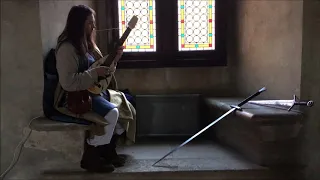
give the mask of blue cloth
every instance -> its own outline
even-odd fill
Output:
[[[49,119],[56,121],[67,123],[73,123],[85,125],[89,125],[93,123],[93,122],[83,119],[71,117],[72,116],[62,115],[59,115],[55,116],[50,116]]]
[[[109,111],[115,108],[117,107],[115,106],[107,100],[102,96],[98,95],[92,95],[92,110],[98,114],[104,117]]]

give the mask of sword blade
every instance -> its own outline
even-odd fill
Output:
[[[230,109],[228,112],[227,112],[208,125],[200,131],[191,137],[180,145],[172,150],[163,157],[156,162],[151,166],[153,166],[164,159],[165,158],[169,155],[177,150],[189,142],[202,133],[215,124],[225,117],[237,109],[235,108]]]
[[[293,100],[258,100],[254,101],[249,101],[248,103],[259,105],[268,105],[283,106],[289,107],[291,106],[296,102]]]

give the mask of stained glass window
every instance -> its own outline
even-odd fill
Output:
[[[118,0],[119,16],[119,26],[120,38],[128,26],[127,25],[133,15],[137,15],[139,19],[134,29],[132,30],[124,44],[125,47],[124,52],[131,52],[152,51],[156,51],[156,29],[155,22],[156,24],[155,11],[155,0]]]
[[[178,0],[178,17],[179,15],[178,22],[178,27],[179,51],[202,50],[211,50],[215,49],[215,0]]]

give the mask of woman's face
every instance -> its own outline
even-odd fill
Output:
[[[85,29],[86,35],[91,35],[91,34],[94,29],[95,28],[96,28],[95,22],[95,18],[94,15],[90,15],[90,17],[89,15],[85,23]]]

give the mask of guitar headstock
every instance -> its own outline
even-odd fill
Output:
[[[135,14],[131,19],[128,24],[128,26],[130,29],[134,29],[137,23],[138,19],[138,18]]]

